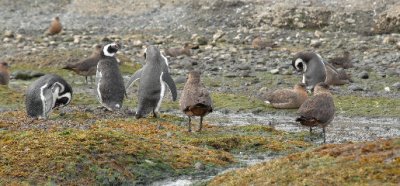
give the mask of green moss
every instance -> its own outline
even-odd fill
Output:
[[[337,113],[341,115],[354,116],[368,116],[372,117],[379,116],[392,117],[396,117],[400,115],[400,99],[393,98],[379,97],[364,97],[349,95],[351,96],[334,96],[335,105],[337,110]]]
[[[0,85],[0,98],[1,96],[0,103],[0,108],[16,109],[17,108],[21,107],[25,100],[23,95],[20,91],[12,89],[6,86]]]
[[[218,176],[211,181],[208,185],[286,185],[290,184],[299,185],[391,185],[397,185],[400,180],[400,160],[396,152],[400,151],[400,138],[389,140],[379,140],[372,142],[368,142],[352,144],[335,144],[327,145],[317,148],[316,150],[293,154],[286,157],[256,165],[251,167],[237,170]]]

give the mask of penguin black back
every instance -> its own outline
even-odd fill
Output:
[[[122,106],[123,100],[126,93],[122,76],[119,69],[118,63],[115,57],[116,53],[121,46],[117,43],[113,43],[104,46],[102,50],[100,59],[97,65],[96,78],[96,87],[97,85],[96,91],[97,97],[99,101],[103,106],[112,111],[116,109],[120,109]]]

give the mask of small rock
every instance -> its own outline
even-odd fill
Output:
[[[311,46],[315,48],[317,48],[321,46],[322,44],[323,43],[319,40],[311,40],[310,45]]]
[[[363,71],[357,76],[360,77],[362,79],[368,79],[369,77],[369,75],[367,71]]]
[[[144,43],[140,40],[134,40],[133,42],[133,46],[136,47],[141,47],[143,44]]]
[[[241,65],[243,66],[239,66],[238,69],[241,70],[250,70],[251,69],[250,65]]]
[[[11,41],[11,39],[7,37],[3,39],[3,43],[4,41],[6,43]]]
[[[180,76],[175,79],[175,83],[178,84],[185,83],[186,81],[186,77],[182,76]]]
[[[396,43],[396,48],[400,50],[400,41]]]
[[[347,23],[352,24],[356,22],[354,19],[350,18],[349,18],[345,20]]]
[[[204,164],[200,162],[197,162],[197,164],[196,162],[194,166],[196,170],[204,170],[205,168]]]
[[[390,87],[385,87],[384,89],[386,92],[390,92],[390,90],[391,92]]]
[[[217,41],[219,39],[224,35],[226,34],[221,30],[218,30],[213,36],[213,41]]]
[[[323,36],[323,32],[322,32],[318,30],[317,29],[314,33],[314,36],[318,38],[324,37]]]
[[[273,69],[269,71],[271,72],[269,73],[274,74],[279,74],[279,69]]]
[[[361,86],[353,84],[354,85],[350,85],[348,88],[349,90],[354,91],[364,91],[364,90]]]
[[[9,38],[14,38],[14,33],[12,31],[8,30],[7,29],[4,33],[4,37]]]
[[[396,89],[396,90],[400,90],[400,82],[397,82],[393,84],[392,87]]]
[[[383,44],[395,44],[396,43],[396,39],[390,36],[386,36],[383,40]]]
[[[199,45],[207,45],[208,41],[206,37],[202,36],[198,36],[197,38],[196,36],[196,43]]]

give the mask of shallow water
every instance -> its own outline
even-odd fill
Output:
[[[327,143],[344,143],[350,141],[367,141],[382,138],[400,137],[400,118],[379,118],[353,117],[335,116],[335,117],[331,124],[327,127],[326,132]],[[296,132],[309,131],[309,127],[303,127],[294,121],[296,115],[292,114],[282,115],[271,114],[265,113],[261,114],[243,113],[234,113],[224,114],[220,112],[214,112],[207,116],[205,120],[207,124],[222,126],[235,126],[257,124],[272,126],[276,129],[291,132]],[[210,175],[205,173],[204,176],[190,177],[192,176],[185,176],[177,178],[172,178],[152,183],[153,186],[165,185],[170,186],[188,186],[203,181],[211,180],[216,175]],[[238,166],[229,168],[221,171],[217,175],[240,168],[271,160],[279,157],[275,155],[260,154],[251,156],[245,155],[237,155],[236,158],[239,162]],[[322,137],[314,138],[311,139],[316,143],[322,143]],[[313,134],[319,134],[323,131],[320,129],[313,129]],[[311,140],[309,137],[304,140]]]

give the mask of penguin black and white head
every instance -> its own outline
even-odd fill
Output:
[[[148,46],[145,51],[145,56],[146,62],[144,66],[139,70],[131,77],[126,85],[127,90],[136,80],[140,80],[138,96],[138,108],[136,114],[136,118],[145,117],[148,113],[152,112],[155,117],[159,109],[166,90],[166,84],[170,90],[172,94],[173,101],[175,101],[177,97],[177,93],[175,84],[172,78],[169,73],[168,62],[167,58],[164,56],[156,46]]]
[[[102,50],[100,59],[97,65],[96,76],[96,94],[99,101],[104,107],[111,111],[119,109],[122,107],[123,100],[126,93],[123,78],[120,72],[117,60],[116,61],[115,55],[122,46],[118,43],[112,43],[104,46]]]
[[[115,43],[108,44],[103,47],[101,55],[102,54],[103,56],[110,57],[114,57],[117,52],[121,47],[121,44],[114,42]]]
[[[321,56],[319,54],[312,52],[300,52],[294,55],[292,62],[292,66],[298,71],[302,72],[303,76],[302,83],[306,84],[306,85],[309,89],[313,88],[316,84],[320,82],[324,82],[326,79],[326,72],[325,65],[323,61]]]
[[[64,105],[68,105],[71,101],[73,92],[71,86],[61,77],[57,75],[53,74],[49,74],[39,78],[30,85],[27,90],[25,103],[28,116],[36,118],[40,118],[47,119],[49,114],[53,108],[58,107]]]

